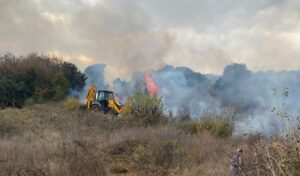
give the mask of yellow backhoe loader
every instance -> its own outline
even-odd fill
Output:
[[[93,112],[101,112],[108,113],[116,115],[124,111],[124,110],[126,106],[123,105],[117,100],[113,91],[105,90],[97,90],[96,85],[92,84],[90,87],[87,97],[86,103],[87,109]]]

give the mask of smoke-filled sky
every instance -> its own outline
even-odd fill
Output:
[[[292,0],[182,0],[0,0],[0,54],[11,52],[18,55],[22,55],[35,52],[62,56],[66,60],[76,64],[82,70],[89,65],[97,63],[107,64],[106,70],[107,78],[112,79],[119,76],[128,79],[131,73],[152,68],[157,68],[167,64],[178,66],[187,66],[198,72],[220,74],[225,66],[233,62],[244,63],[252,70],[287,70],[300,68],[300,0]]]

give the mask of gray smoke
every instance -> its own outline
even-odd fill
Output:
[[[234,118],[236,126],[235,132],[239,134],[244,133],[261,133],[269,135],[277,135],[281,134],[283,130],[296,124],[298,112],[300,109],[300,101],[298,101],[300,94],[300,71],[287,71],[277,72],[273,71],[259,72],[252,72],[243,64],[231,64],[225,67],[222,75],[207,75],[196,72],[186,67],[176,67],[169,65],[164,66],[158,70],[150,70],[152,79],[159,89],[158,96],[162,98],[165,108],[164,110],[166,114],[172,113],[176,117],[188,113],[190,117],[196,119],[200,118],[204,111],[208,110],[213,111],[222,116],[229,116]],[[85,71],[87,78],[87,83],[82,97],[83,101],[91,83],[96,85],[98,89],[113,89],[122,103],[126,103],[128,97],[136,91],[148,93],[145,78],[147,72],[137,72],[132,75],[129,81],[118,78],[113,81],[112,86],[107,85],[105,79],[105,65],[101,64],[97,64],[88,67]]]
[[[221,74],[223,67],[229,63],[238,62],[246,63],[251,70],[276,70],[297,69],[300,65],[299,39],[300,35],[300,0],[262,0],[258,1],[248,0],[164,0],[65,0],[61,1],[45,0],[0,0],[0,53],[10,52],[19,55],[23,55],[33,51],[54,54],[75,64],[82,70],[89,65],[97,63],[104,63],[108,66],[106,72],[115,77],[129,78],[133,72],[141,71],[151,68],[156,68],[163,64],[182,65],[201,72]]]
[[[297,100],[300,96],[300,71],[292,71],[276,72],[272,71],[260,72],[253,72],[247,69],[246,65],[242,64],[232,64],[225,67],[223,74],[221,76],[205,75],[194,71],[186,67],[176,67],[168,65],[156,71],[151,69],[152,78],[159,88],[159,96],[161,96],[164,104],[166,113],[172,112],[175,116],[179,116],[183,112],[188,112],[192,118],[200,118],[204,110],[212,110],[222,115],[233,114],[236,122],[236,133],[261,133],[270,135],[273,134],[280,134],[283,129],[296,122],[297,113],[300,108],[300,101]],[[113,87],[124,103],[127,97],[135,90],[147,91],[145,80],[145,72],[134,73],[130,81],[124,81],[119,78],[113,82]]]
[[[96,85],[97,89],[107,89],[108,87],[109,86],[105,84],[105,78],[104,73],[106,65],[104,64],[96,64],[88,67],[84,70],[84,74],[85,74],[87,78],[85,84],[86,82],[86,84],[82,91],[74,90],[70,90],[70,95],[74,97],[78,97],[81,101],[83,103],[85,103],[86,96],[88,92],[91,85],[94,84]]]
[[[104,89],[108,87],[105,85],[105,81],[104,72],[106,65],[102,64],[96,64],[88,67],[84,70],[84,73],[87,77],[86,83],[87,87],[86,85],[87,89],[91,84],[95,84],[98,89]]]

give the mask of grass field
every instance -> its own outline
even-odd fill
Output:
[[[80,176],[91,175],[137,175],[175,175],[190,176],[209,175],[216,176],[229,175],[229,167],[230,159],[238,147],[243,147],[245,164],[242,170],[245,175],[297,175],[299,168],[299,154],[297,146],[299,141],[289,143],[280,139],[266,139],[260,136],[239,136],[221,135],[217,133],[211,133],[209,128],[204,128],[203,124],[209,125],[208,121],[179,121],[172,119],[166,119],[162,122],[150,125],[133,117],[124,117],[120,116],[116,118],[103,114],[94,114],[77,108],[67,103],[60,102],[58,103],[37,104],[20,109],[5,109],[0,111],[0,175],[76,175]]]

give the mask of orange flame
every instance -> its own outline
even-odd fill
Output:
[[[158,88],[157,86],[152,79],[150,71],[147,71],[145,78],[146,83],[148,91],[150,96],[157,96],[158,92]]]

